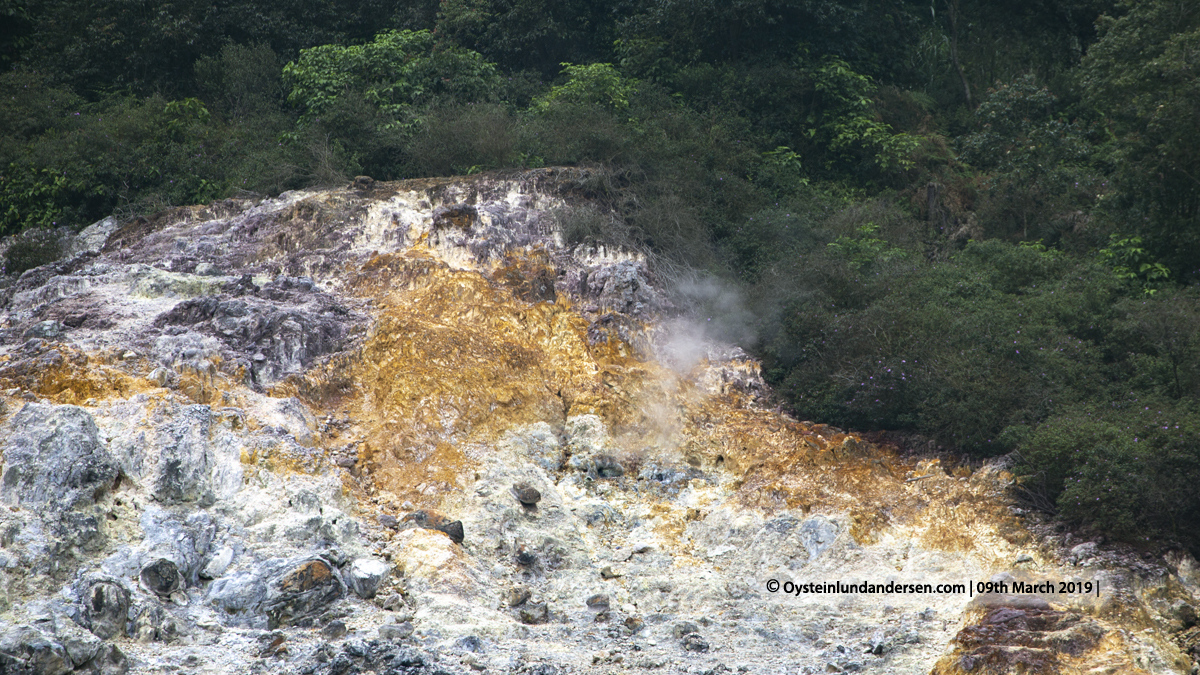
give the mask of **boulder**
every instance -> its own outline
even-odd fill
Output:
[[[103,643],[97,636],[81,628],[69,619],[64,617],[56,622],[55,639],[63,646],[72,665],[77,668],[93,660],[99,652]]]
[[[268,595],[268,584],[261,572],[255,571],[240,571],[217,579],[209,586],[205,602],[227,613],[226,622],[237,625],[255,625],[257,618]]]
[[[413,625],[409,622],[404,622],[397,624],[389,624],[380,626],[378,630],[380,639],[389,640],[394,640],[406,638],[412,635],[414,631]]]
[[[527,484],[523,483],[514,484],[512,488],[514,497],[524,506],[529,507],[535,506],[541,500],[541,494],[538,490]]]
[[[328,639],[337,639],[343,637],[348,633],[348,629],[345,623],[340,620],[332,620],[321,631],[322,636]]]
[[[836,522],[822,516],[815,516],[803,522],[799,527],[799,538],[809,555],[810,560],[816,559],[832,546],[838,536],[840,528]]]
[[[549,621],[549,612],[547,604],[543,603],[527,603],[520,606],[518,610],[518,617],[521,623],[532,625],[542,624]]]
[[[161,503],[168,504],[198,501],[210,488],[213,460],[209,440],[211,434],[212,420],[211,408],[205,405],[184,406],[170,423],[162,426],[157,433],[156,444],[160,449],[156,464],[152,469],[153,496]]]
[[[84,597],[83,615],[85,624],[93,634],[105,640],[124,635],[130,603],[130,592],[113,581],[97,581],[89,587]]]
[[[344,575],[347,587],[357,596],[364,599],[370,599],[374,597],[382,581],[386,579],[392,567],[381,560],[370,558],[359,558],[349,565]]]
[[[184,580],[175,563],[167,559],[159,558],[142,568],[139,577],[142,587],[160,597],[165,598],[184,587]]]
[[[684,650],[701,653],[705,653],[709,651],[710,647],[709,643],[697,633],[690,633],[683,637],[682,645]]]
[[[114,484],[119,474],[119,467],[100,441],[95,421],[87,411],[80,407],[30,403],[23,406],[9,422],[10,432],[4,444],[3,478],[0,482],[0,499],[9,504],[35,509],[47,507],[53,510],[68,510],[73,507],[93,503],[96,497]]]
[[[234,549],[228,546],[221,546],[212,556],[199,572],[199,577],[207,579],[215,579],[221,577],[230,566],[234,556]]]
[[[441,514],[427,510],[418,510],[405,516],[404,522],[410,526],[440,531],[446,534],[454,543],[461,544],[465,536],[464,530],[461,520],[451,521]]]
[[[0,637],[0,672],[10,675],[63,675],[73,670],[73,665],[66,649],[59,643],[35,628],[27,625],[18,625],[7,630]]]
[[[290,564],[269,583],[266,601],[264,607],[270,629],[291,625],[305,626],[311,625],[314,617],[330,604],[344,596],[345,586],[340,576],[324,559],[310,558]]]
[[[152,605],[143,608],[133,622],[131,633],[134,638],[140,642],[147,643],[156,641],[167,642],[176,636],[177,629],[174,617],[159,606]]]

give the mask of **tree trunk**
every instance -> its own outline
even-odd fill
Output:
[[[951,55],[952,63],[958,75],[962,85],[966,103],[969,108],[973,108],[971,92],[968,81],[959,61],[957,48],[958,40],[959,0],[947,0],[947,5],[951,31]]]

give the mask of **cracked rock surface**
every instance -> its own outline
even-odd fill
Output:
[[[524,173],[380,183],[175,209],[125,223],[108,218],[74,237],[67,257],[2,283],[0,298],[0,673],[295,673],[299,674],[570,673],[1188,673],[1195,660],[1200,567],[1184,553],[1152,558],[1077,538],[1014,508],[1006,494],[1013,479],[1002,460],[975,470],[905,457],[852,433],[779,414],[752,358],[686,324],[645,259],[634,252],[564,244],[554,225],[556,209],[579,205],[589,177],[582,169],[543,169]],[[789,593],[781,589],[816,583],[954,584],[1048,580],[1100,583],[1099,595]]]

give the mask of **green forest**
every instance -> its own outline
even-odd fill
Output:
[[[589,167],[589,207],[558,214],[569,241],[616,243],[645,251],[668,282],[715,277],[736,289],[748,309],[727,334],[764,361],[764,374],[794,415],[854,429],[916,434],[975,461],[1016,452],[1019,498],[1077,527],[1145,546],[1180,544],[1200,551],[1200,129],[1200,3],[1182,0],[586,0],[0,0],[0,233],[17,236],[4,264],[9,278],[55,255],[47,228],[80,228],[111,214],[126,218],[176,205],[343,183],[360,174],[383,180],[565,165]],[[710,297],[682,295],[702,312]]]

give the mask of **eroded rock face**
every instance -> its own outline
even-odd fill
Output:
[[[350,187],[176,209],[130,222],[102,221],[67,246],[72,256],[0,285],[0,637],[0,673],[514,673],[663,672],[728,673],[1186,672],[1194,657],[1200,571],[1186,554],[1154,559],[1076,538],[1010,511],[1004,463],[971,470],[906,458],[843,430],[790,418],[774,410],[757,364],[739,349],[713,341],[675,310],[647,261],[635,252],[563,245],[551,215],[586,191],[586,170],[546,169],[521,174],[384,183],[361,177]],[[790,594],[779,589],[815,582],[962,583],[969,579],[1103,581],[1101,597],[1057,595],[981,604],[962,594]]]
[[[1040,608],[997,607],[989,610],[975,623],[963,628],[954,639],[954,653],[942,659],[932,671],[935,675],[969,672],[1027,673],[1033,675],[1060,673],[1088,656],[1105,636],[1106,630],[1096,622],[1080,615],[1051,609],[1047,605]]]

